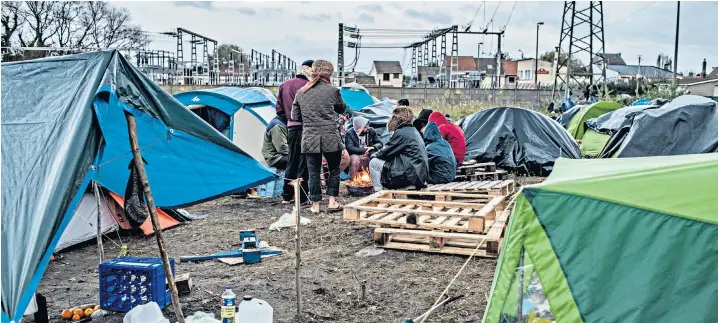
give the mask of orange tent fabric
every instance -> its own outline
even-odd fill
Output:
[[[178,225],[181,223],[171,217],[159,208],[156,208],[159,220],[160,230],[164,230]],[[145,235],[151,235],[154,231],[151,221],[148,214],[148,217],[144,223],[139,227]],[[130,225],[124,217],[124,211],[123,214],[119,214],[119,212],[113,212],[120,227],[124,229],[131,229]],[[109,193],[121,208],[124,204],[124,198],[112,192]]]

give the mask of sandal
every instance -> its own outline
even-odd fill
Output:
[[[327,210],[329,212],[335,212],[343,210],[343,205],[342,205],[339,203],[337,203],[337,206],[333,208],[332,207],[328,207]]]
[[[309,210],[310,213],[314,214],[318,214],[322,211],[320,209],[315,211],[314,209],[310,207]]]

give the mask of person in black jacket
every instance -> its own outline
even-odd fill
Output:
[[[369,166],[372,181],[375,191],[381,190],[385,187],[391,189],[401,188],[412,185],[417,188],[423,188],[428,177],[428,158],[421,134],[412,126],[413,115],[410,109],[403,107],[397,107],[393,112],[388,125],[389,131],[393,131],[393,135],[382,149],[373,154]]]
[[[436,123],[432,121],[427,124],[423,130],[423,136],[428,158],[429,168],[429,172],[427,182],[430,184],[442,184],[452,182],[456,176],[457,165],[452,148],[448,142],[442,138],[439,128]]]
[[[349,154],[350,163],[349,164],[349,173],[352,179],[362,168],[367,168],[369,163],[369,158],[370,154],[379,150],[383,146],[375,130],[368,125],[369,121],[367,118],[357,116],[352,119],[353,128],[347,131],[345,138],[345,147]]]

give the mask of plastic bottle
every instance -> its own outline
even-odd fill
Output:
[[[253,297],[248,295],[243,297],[243,301],[239,304],[235,319],[235,323],[273,323],[273,308],[266,302],[262,300],[251,298]]]
[[[230,286],[226,286],[225,290],[221,296],[222,297],[221,308],[221,323],[235,323],[235,314],[236,310],[235,306],[236,302],[236,296],[233,292]]]

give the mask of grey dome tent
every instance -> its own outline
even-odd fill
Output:
[[[495,162],[497,167],[508,169],[519,173],[537,176],[547,176],[551,171],[555,160],[560,157],[575,159],[579,158],[578,146],[572,137],[560,124],[546,116],[534,111],[522,108],[495,108],[482,111],[466,117],[458,122],[464,133],[466,139],[467,149],[466,159],[472,159],[482,162]]]

